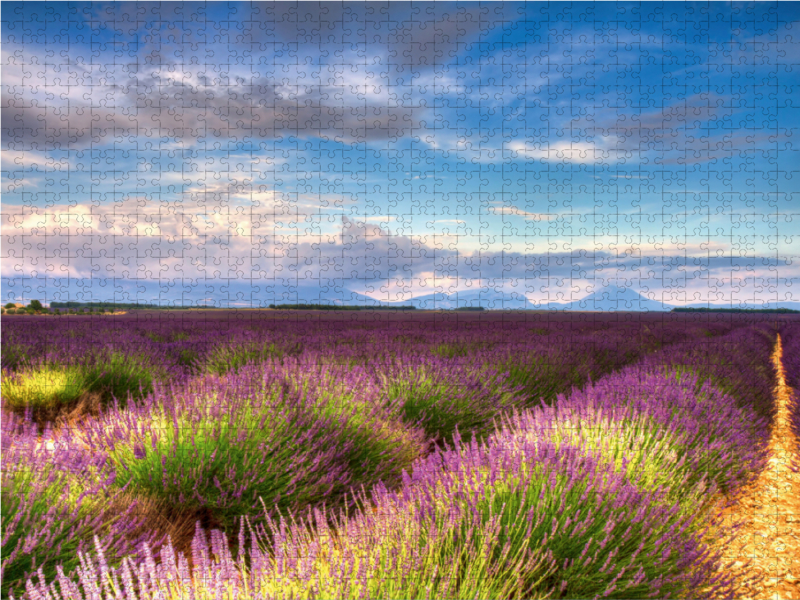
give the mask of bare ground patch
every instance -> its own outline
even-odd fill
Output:
[[[738,582],[734,595],[737,600],[800,600],[800,475],[791,471],[790,464],[795,440],[789,425],[789,402],[791,391],[785,382],[782,361],[782,345],[779,337],[772,357],[778,372],[778,383],[775,391],[778,410],[769,446],[770,454],[768,465],[756,479],[733,499],[733,504],[723,511],[726,527],[741,522],[741,528],[734,540],[723,548],[725,561],[733,561],[733,574]]]

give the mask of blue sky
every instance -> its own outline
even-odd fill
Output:
[[[386,302],[437,292],[473,290],[516,292],[536,302],[575,300],[611,283],[675,304],[799,301],[800,210],[797,96],[800,74],[799,3],[346,3],[2,3],[2,301],[20,298],[210,301],[241,306],[296,299],[354,300],[359,293]]]

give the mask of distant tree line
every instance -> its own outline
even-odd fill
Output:
[[[2,308],[2,312],[5,314],[40,314],[44,311],[47,312],[39,300],[32,300],[27,307],[23,306],[17,306],[17,304],[12,302],[5,304]]]
[[[95,309],[99,308],[116,310],[133,309],[170,309],[168,310],[199,308],[218,308],[213,306],[202,306],[164,305],[141,303],[122,303],[106,301],[80,302],[74,301],[67,301],[63,302],[50,302],[50,308],[57,309],[65,308],[69,309],[78,308],[90,308]]]
[[[733,308],[716,308],[702,307],[698,308],[684,307],[676,307],[670,312],[710,312],[733,313],[777,313],[781,314],[794,313],[800,313],[800,311],[786,308],[766,309],[755,309]]]
[[[117,309],[140,308],[159,308],[159,305],[150,304],[128,303],[105,302],[101,301],[97,302],[87,302],[69,301],[59,302],[55,301],[50,303],[50,308],[105,308]]]
[[[84,306],[84,303],[77,303],[73,302],[69,303],[53,303],[57,306],[44,307],[40,300],[33,300],[26,306],[18,305],[14,303],[8,303],[2,306],[2,312],[9,315],[18,314],[41,315],[56,315],[65,314],[102,314],[106,312],[112,313],[115,310],[111,308],[106,309],[101,306],[96,308],[92,306]],[[68,308],[62,306],[63,304],[78,305]]]

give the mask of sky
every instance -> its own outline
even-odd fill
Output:
[[[534,303],[571,302],[612,284],[673,305],[800,302],[800,148],[796,148],[800,118],[800,3],[511,3],[411,2],[339,3],[2,2],[2,140],[2,301],[111,300],[246,307],[293,301],[396,302],[430,294],[481,290],[488,295],[513,293]]]

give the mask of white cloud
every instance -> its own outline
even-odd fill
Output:
[[[550,162],[564,162],[584,164],[616,162],[618,152],[588,141],[558,141],[554,142],[546,141],[533,144],[518,140],[506,144],[504,149],[510,151],[512,157],[524,158],[530,160],[540,160]]]
[[[549,221],[558,218],[559,214],[545,213],[539,213],[531,212],[521,209],[516,206],[499,202],[495,202],[488,207],[489,214],[493,214],[499,216],[517,216],[534,221]]]
[[[25,170],[27,174],[32,167],[37,167],[41,171],[66,170],[70,167],[70,162],[65,156],[57,159],[43,152],[29,150],[25,151],[3,149],[0,153],[2,170],[10,175],[12,172]]]

